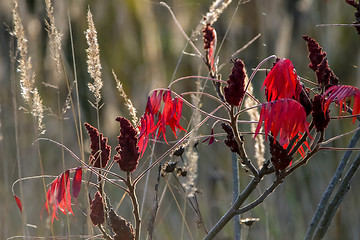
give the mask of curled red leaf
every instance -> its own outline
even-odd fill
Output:
[[[15,200],[18,207],[21,213],[22,213],[22,204],[20,199],[15,195],[14,196]]]
[[[57,218],[57,210],[59,209],[62,213],[66,214],[69,213],[73,214],[72,207],[71,209],[71,204],[70,183],[69,170],[67,170],[59,176],[52,182],[50,187],[47,192],[46,200],[45,205],[47,212],[52,215],[52,221]]]
[[[360,114],[360,89],[353,86],[345,85],[336,85],[338,86],[333,86],[328,89],[325,93],[324,95],[328,97],[324,105],[324,107],[325,111],[329,109],[329,105],[333,102],[340,105],[340,113],[342,112],[343,104],[346,104],[346,99],[353,97],[354,97],[354,101],[353,110],[352,114],[355,115]],[[353,119],[353,123],[355,122],[356,118],[355,116]]]
[[[81,189],[82,173],[82,167],[78,167],[75,172],[72,185],[72,192],[75,199],[77,198],[79,194]]]
[[[264,129],[266,138],[270,130],[275,140],[279,134],[279,141],[281,145],[288,143],[290,139],[297,135],[300,132],[309,132],[308,127],[308,123],[306,120],[306,113],[302,105],[298,102],[292,99],[281,99],[275,101],[264,103],[262,105],[260,117],[255,133],[255,138],[260,130],[262,122],[264,122]]]
[[[167,144],[166,134],[166,126],[169,126],[172,130],[176,138],[177,136],[177,130],[187,131],[180,125],[180,121],[182,114],[183,100],[180,98],[171,98],[171,90],[165,90],[167,91],[160,90],[162,91],[155,91],[148,100],[147,108],[144,114],[141,118],[139,129],[139,133],[138,140],[139,151],[142,157],[145,151],[150,135],[154,135],[157,131],[157,138],[162,136]],[[161,111],[160,108],[161,102],[163,102],[163,107]]]
[[[277,99],[293,98],[298,101],[302,88],[298,79],[297,74],[293,65],[291,61],[287,59],[278,59],[276,63],[267,76],[263,84],[262,89],[266,87],[265,94],[266,92],[267,101],[273,101]]]

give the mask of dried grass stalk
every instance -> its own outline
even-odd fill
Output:
[[[47,28],[49,39],[50,51],[53,59],[54,59],[56,66],[56,71],[58,74],[61,73],[61,47],[62,35],[57,29],[55,23],[54,13],[54,9],[51,0],[45,0],[47,16],[48,16],[48,21],[45,21],[46,26]]]
[[[14,29],[12,33],[15,37],[17,42],[17,50],[19,55],[18,64],[18,71],[20,74],[20,81],[21,95],[26,103],[29,107],[29,110],[32,115],[37,123],[38,130],[41,135],[45,132],[45,127],[43,123],[43,115],[44,109],[41,98],[35,85],[35,75],[32,68],[31,57],[28,56],[28,41],[26,37],[23,25],[19,14],[18,7],[18,1],[14,0],[14,7],[12,12],[13,16],[13,25]]]
[[[128,97],[123,88],[122,84],[115,74],[114,70],[112,70],[113,75],[115,79],[117,88],[119,92],[121,97],[125,100],[125,106],[127,107],[132,118],[132,122],[133,126],[136,126],[138,124],[137,111],[132,102]]]
[[[215,0],[212,4],[207,13],[201,20],[199,25],[197,27],[192,36],[193,39],[197,38],[202,32],[202,31],[206,26],[208,24],[212,25],[212,24],[216,22],[219,17],[226,8],[232,1],[233,0]]]
[[[260,134],[258,134],[255,139],[255,145],[254,143],[255,153],[255,157],[257,161],[257,164],[258,168],[261,168],[265,160],[264,156],[265,152],[264,140],[264,136]],[[260,116],[257,108],[254,108],[247,111],[247,112],[250,118],[250,121],[259,121]],[[244,107],[247,108],[251,107],[257,104],[252,98],[248,97],[246,97],[244,103]],[[253,95],[253,87],[251,82],[250,81],[247,91],[249,94]],[[256,124],[251,124],[251,132],[255,132],[256,128]],[[247,74],[246,75],[245,82],[247,83],[249,80]]]
[[[88,48],[86,49],[87,57],[88,72],[94,81],[93,83],[88,83],[89,90],[94,93],[96,106],[98,105],[101,99],[101,90],[103,83],[101,77],[101,68],[102,70],[100,59],[100,53],[97,36],[97,32],[94,24],[92,15],[90,10],[88,10],[87,19],[88,24],[88,28],[85,32],[86,39],[88,44]]]
[[[193,197],[197,189],[196,184],[197,179],[198,175],[198,154],[195,150],[194,148],[196,140],[195,138],[197,134],[196,126],[198,126],[200,122],[201,118],[200,113],[198,110],[194,110],[193,116],[192,117],[192,121],[191,121],[194,128],[194,130],[189,139],[189,145],[188,149],[186,153],[187,160],[186,169],[188,173],[187,176],[187,181],[183,183],[183,187],[185,188],[187,196],[189,197]],[[193,105],[198,108],[200,105],[200,96],[194,95],[192,98]],[[199,81],[197,81],[197,91],[201,93],[201,86]]]

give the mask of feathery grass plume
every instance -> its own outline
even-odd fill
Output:
[[[35,75],[32,68],[31,57],[28,56],[28,41],[25,35],[24,29],[18,10],[18,1],[14,0],[13,17],[14,29],[12,33],[15,37],[17,42],[17,48],[19,55],[18,64],[18,71],[20,74],[20,82],[21,94],[24,100],[28,105],[30,109],[30,112],[36,121],[39,133],[42,134],[46,131],[43,122],[43,115],[44,109],[41,98],[35,85]]]
[[[122,84],[115,74],[114,70],[112,70],[113,75],[115,79],[117,88],[119,92],[121,97],[125,100],[125,106],[127,107],[132,118],[132,122],[133,126],[136,126],[138,124],[137,111],[136,109],[129,98],[128,97],[123,88]]]
[[[226,8],[232,1],[233,0],[215,0],[212,4],[207,13],[201,20],[199,24],[195,30],[192,35],[192,39],[196,39],[202,32],[202,31],[208,24],[211,26],[216,22],[219,17]]]
[[[51,0],[45,0],[47,16],[49,18],[45,22],[46,25],[50,43],[49,41],[50,50],[52,57],[55,61],[56,71],[58,74],[61,73],[61,45],[62,35],[58,30],[55,25],[54,10]]]
[[[97,36],[97,32],[94,24],[92,14],[90,10],[88,10],[87,19],[88,24],[88,28],[85,32],[86,39],[88,44],[88,48],[86,49],[87,57],[88,72],[94,81],[93,83],[88,83],[89,90],[94,93],[96,104],[97,106],[101,99],[101,95],[100,91],[103,85],[101,77],[101,69],[102,69],[100,61],[100,53]]]
[[[190,136],[188,141],[189,145],[188,149],[185,154],[187,159],[187,161],[185,165],[185,167],[187,171],[187,181],[183,183],[184,189],[185,187],[186,195],[189,197],[193,197],[197,189],[196,187],[196,183],[198,175],[198,154],[195,150],[196,137],[197,133],[197,129],[194,129],[193,133]],[[201,118],[200,113],[198,110],[194,110],[194,112],[192,118],[191,123],[193,127],[197,126],[200,122]],[[200,104],[200,96],[196,95],[195,94],[192,98],[193,105],[197,108],[199,108]],[[201,92],[201,86],[199,81],[196,82],[197,86],[197,92]]]
[[[264,156],[265,152],[264,137],[262,134],[256,136],[255,141],[254,147],[255,149],[255,159],[256,157],[258,167],[261,168],[265,160]],[[257,108],[254,108],[247,111],[246,111],[250,117],[250,121],[259,121],[260,115]],[[244,102],[244,106],[245,108],[249,108],[257,104],[251,97],[246,97]],[[248,86],[247,91],[250,95],[253,95],[253,87],[251,81]],[[256,124],[251,124],[250,126],[251,132],[255,132],[256,130]],[[245,72],[245,80],[246,84],[249,81],[246,70],[244,70]]]

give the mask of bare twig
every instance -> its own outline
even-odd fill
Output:
[[[350,185],[354,176],[358,169],[360,165],[360,155],[359,153],[357,157],[349,169],[339,187],[339,188],[333,198],[330,202],[317,229],[316,233],[313,239],[318,240],[322,239],[327,231],[336,211],[344,198],[346,194],[350,189]]]
[[[304,239],[307,240],[312,240],[314,236],[317,227],[324,213],[324,211],[333,192],[335,188],[342,176],[344,170],[351,155],[352,151],[348,150],[344,155],[331,181],[322,197],[322,198],[318,206],[311,222],[308,228]],[[353,148],[356,144],[360,137],[360,130],[359,130],[355,132],[355,133],[350,141],[350,142],[348,146],[349,148]]]

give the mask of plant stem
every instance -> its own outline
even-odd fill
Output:
[[[232,162],[233,182],[233,199],[234,203],[239,194],[240,189],[239,170],[239,165],[236,153],[232,152]],[[236,215],[234,218],[234,226],[235,240],[240,240],[241,238],[241,230],[240,219],[240,215]]]
[[[267,174],[274,172],[269,170],[268,166],[270,162],[266,161],[260,171],[258,177],[254,177],[249,183],[246,187],[236,199],[231,207],[209,232],[205,237],[204,240],[209,240],[214,238],[220,231],[238,212],[237,212],[239,208],[253,191],[255,190],[263,176]]]
[[[315,231],[319,223],[319,222],[323,215],[328,202],[337,184],[340,180],[342,176],[344,170],[351,155],[352,151],[351,150],[347,151],[346,151],[331,181],[322,197],[322,198],[318,206],[311,222],[308,228],[304,239],[307,240],[312,240],[314,236]],[[360,137],[360,130],[356,131],[349,143],[348,148],[351,148],[355,146]]]
[[[127,175],[127,181],[126,183],[128,187],[129,192],[128,193],[131,199],[133,207],[133,213],[135,220],[135,240],[140,240],[140,231],[141,221],[139,213],[139,206],[137,198],[135,191],[136,185],[136,183],[133,184],[132,181],[131,177],[131,173],[128,172]]]
[[[322,239],[327,231],[337,209],[344,198],[346,194],[350,189],[350,185],[353,178],[360,165],[360,155],[359,153],[357,157],[349,169],[339,187],[335,195],[329,204],[326,210],[314,237],[313,239],[318,240]]]

